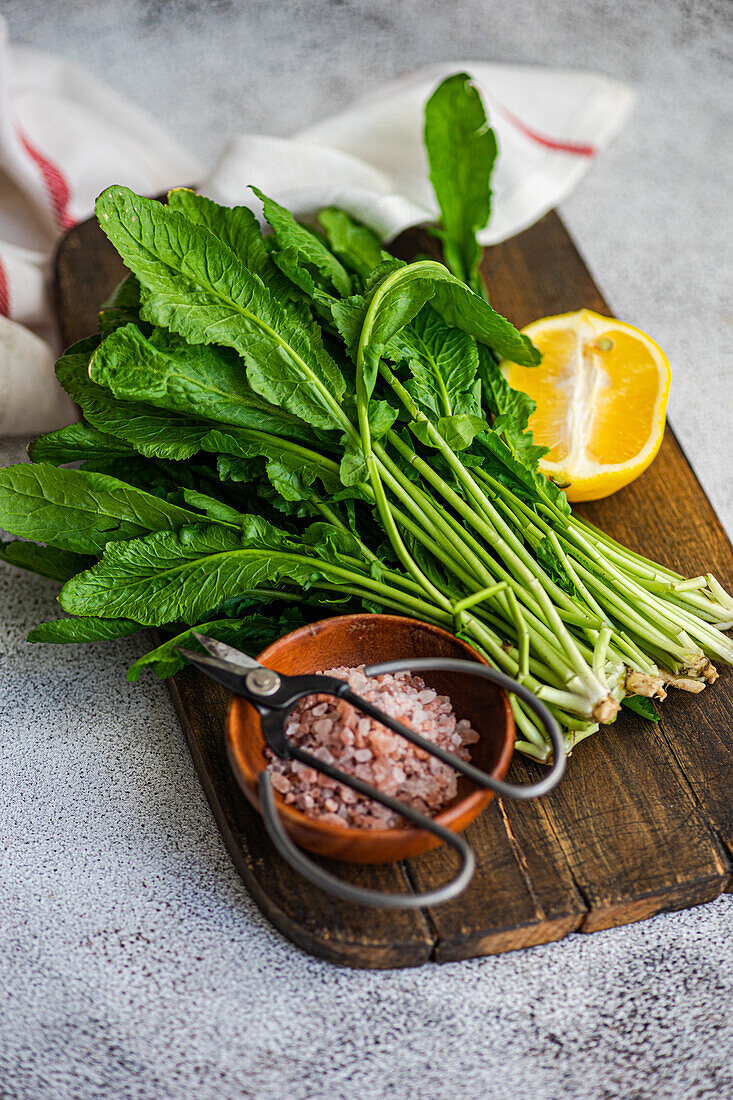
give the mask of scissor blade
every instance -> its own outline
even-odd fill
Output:
[[[245,680],[248,670],[242,668],[238,669],[229,662],[204,654],[197,653],[181,647],[176,647],[179,653],[188,661],[206,675],[237,694],[248,695],[245,684]]]
[[[191,634],[207,652],[213,657],[236,668],[248,671],[263,667],[254,659],[243,652],[223,642],[192,630]]]

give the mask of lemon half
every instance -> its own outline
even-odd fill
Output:
[[[528,394],[538,405],[529,422],[536,443],[550,448],[539,464],[545,475],[564,487],[570,502],[600,499],[630,483],[650,465],[658,451],[663,437],[670,382],[670,365],[663,351],[647,334],[626,323],[585,310],[537,320],[522,330],[544,354],[540,366],[530,369],[505,360],[500,366],[510,385]]]

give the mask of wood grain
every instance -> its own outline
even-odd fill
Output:
[[[504,951],[558,939],[574,930],[593,931],[710,900],[729,885],[733,836],[733,803],[730,778],[733,761],[733,678],[726,670],[717,685],[697,696],[670,695],[659,727],[625,711],[615,724],[579,746],[561,787],[541,801],[527,804],[495,800],[466,832],[478,855],[478,874],[461,898],[423,913],[363,910],[320,894],[294,875],[280,860],[234,780],[225,757],[223,727],[226,699],[222,690],[188,670],[175,677],[171,690],[193,757],[219,827],[238,870],[261,908],[282,932],[306,950],[342,964],[373,968],[417,965],[430,958],[445,961]],[[690,575],[712,569],[725,585],[733,586],[733,550],[672,432],[668,429],[658,459],[640,479],[609,499],[582,508],[585,515],[630,546]],[[484,272],[493,305],[520,326],[539,316],[586,307],[611,313],[559,218],[553,212],[525,233],[486,252]],[[92,220],[73,229],[61,242],[56,261],[56,295],[62,336],[68,344],[96,329],[96,309],[125,271]],[[378,866],[329,865],[364,886],[402,891],[427,889],[452,873],[451,857],[443,848],[402,864]],[[412,231],[396,242],[395,251],[406,257],[435,248],[425,235]],[[526,782],[537,775],[540,767],[518,757],[511,765],[509,779]]]

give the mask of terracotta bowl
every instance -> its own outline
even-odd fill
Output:
[[[404,657],[441,657],[486,662],[473,648],[440,628],[413,619],[381,614],[355,614],[321,620],[286,635],[260,653],[257,659],[264,665],[286,675],[309,673],[340,666],[368,665]],[[276,793],[277,806],[287,832],[298,845],[317,854],[348,862],[365,863],[391,862],[416,856],[441,844],[439,839],[418,828],[364,829],[321,822],[284,803]],[[467,673],[421,673],[429,686],[451,697],[457,717],[468,718],[481,739],[471,747],[471,762],[498,779],[504,778],[513,753],[514,719],[505,691]],[[235,696],[228,711],[226,729],[229,760],[244,794],[258,811],[257,778],[266,765],[265,744],[256,710],[241,697]],[[435,819],[455,831],[462,831],[489,804],[494,792],[478,788],[466,778],[460,776],[457,795]]]

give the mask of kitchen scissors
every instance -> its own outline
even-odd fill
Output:
[[[456,876],[446,884],[422,894],[401,895],[359,887],[339,879],[304,854],[292,841],[280,820],[269,772],[264,768],[258,777],[258,796],[266,829],[279,854],[306,879],[333,895],[358,904],[406,909],[428,906],[449,900],[464,890],[476,869],[473,851],[462,836],[397,799],[307,752],[287,737],[285,730],[288,716],[302,697],[319,694],[329,695],[346,702],[451,767],[482,788],[490,789],[501,796],[525,800],[546,794],[559,782],[565,770],[566,750],[560,726],[546,707],[528,688],[494,668],[468,660],[436,658],[403,658],[365,667],[367,677],[402,671],[418,672],[442,671],[477,675],[519,697],[535,713],[546,730],[553,748],[553,764],[540,781],[519,786],[499,780],[428,740],[353,692],[345,680],[319,674],[283,676],[228,644],[192,631],[192,635],[206,651],[203,655],[178,646],[178,652],[203,673],[247,700],[258,712],[266,745],[281,759],[294,759],[378,802],[450,845],[457,853],[462,864]]]

